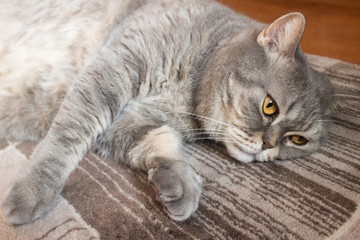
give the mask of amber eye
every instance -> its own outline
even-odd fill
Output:
[[[291,141],[297,145],[305,145],[308,141],[307,139],[301,136],[297,135],[293,135],[291,136],[290,137]]]
[[[269,96],[267,96],[264,101],[263,107],[263,111],[265,115],[270,116],[276,114],[278,112],[278,108],[277,104],[273,98]]]

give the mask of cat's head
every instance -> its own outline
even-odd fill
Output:
[[[265,161],[276,159],[289,159],[310,154],[318,150],[326,138],[330,122],[329,117],[332,107],[331,97],[333,92],[330,82],[322,75],[310,67],[304,54],[300,51],[299,44],[305,25],[305,17],[299,13],[291,13],[280,18],[269,26],[255,25],[235,34],[230,38],[220,43],[207,68],[198,98],[197,113],[215,120],[200,120],[207,132],[212,132],[211,136],[216,140],[224,143],[230,155],[239,160],[245,162],[256,160]]]

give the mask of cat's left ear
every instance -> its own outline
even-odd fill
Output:
[[[304,30],[306,21],[304,15],[300,13],[291,13],[281,17],[264,29],[261,32],[258,36],[257,39],[258,44],[264,47],[267,51],[271,53],[275,53],[288,58],[293,58],[296,50],[298,46]]]

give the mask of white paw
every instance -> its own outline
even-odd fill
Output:
[[[271,148],[273,149],[268,149],[264,150],[259,153],[255,155],[255,159],[256,161],[265,162],[272,161],[276,159],[278,155],[278,148]]]

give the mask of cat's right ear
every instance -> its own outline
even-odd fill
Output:
[[[281,17],[274,22],[270,25],[262,30],[258,36],[257,39],[258,44],[265,48],[268,53],[272,53],[289,58],[293,58],[296,50],[298,46],[304,30],[305,26],[305,18],[303,14],[299,13],[291,13]]]

